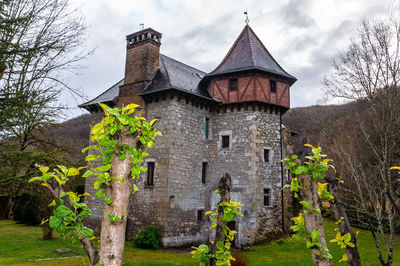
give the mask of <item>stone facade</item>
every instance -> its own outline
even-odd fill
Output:
[[[210,231],[210,219],[203,214],[214,207],[220,199],[214,192],[221,177],[228,173],[232,176],[231,195],[234,201],[240,201],[243,205],[241,211],[244,215],[228,225],[238,232],[235,243],[238,248],[267,240],[270,235],[283,230],[288,219],[283,215],[282,170],[281,117],[289,105],[289,88],[294,78],[282,70],[277,76],[276,63],[274,72],[260,71],[258,66],[239,73],[221,72],[218,68],[226,70],[226,66],[222,65],[217,68],[218,76],[209,75],[167,57],[159,55],[160,34],[150,28],[128,36],[126,74],[123,85],[119,87],[119,98],[107,100],[121,104],[134,103],[140,104],[143,109],[142,113],[148,121],[157,118],[155,126],[164,136],[157,138],[155,148],[149,151],[150,156],[145,158],[145,165],[154,165],[154,182],[149,182],[147,173],[143,173],[139,179],[135,180],[138,190],[131,198],[128,216],[127,239],[131,238],[144,226],[153,224],[162,226],[163,242],[164,247],[190,246],[194,244],[205,243],[214,237]],[[94,214],[86,223],[99,232],[103,206],[102,201],[93,197],[86,197],[86,201]],[[252,39],[252,47],[261,47],[251,29],[247,25],[239,37],[243,39],[246,33]],[[85,190],[94,196],[93,178],[87,178]],[[236,92],[229,87],[232,79],[237,79]],[[276,89],[272,90],[270,80],[274,80],[277,84]],[[96,102],[92,100],[86,106],[92,105]],[[263,67],[266,63],[260,62]]]

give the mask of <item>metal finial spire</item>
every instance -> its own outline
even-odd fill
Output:
[[[249,23],[248,13],[247,9],[244,13],[246,16],[245,22],[247,26]]]
[[[144,23],[140,23],[142,24],[139,24],[140,28],[140,30],[143,30],[144,28]]]

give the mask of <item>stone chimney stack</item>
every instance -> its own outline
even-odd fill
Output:
[[[161,36],[162,34],[150,28],[148,28],[132,34],[131,34],[126,37],[127,43],[126,63],[125,72],[125,85],[138,82],[149,81],[151,77],[155,72],[158,66],[159,62],[159,53],[161,42]]]
[[[139,95],[143,90],[150,80],[152,76],[156,71],[159,65],[159,59],[161,40],[162,34],[150,28],[148,28],[126,36],[127,44],[125,72],[124,85],[120,86],[119,101],[118,99],[119,105],[132,103],[139,104],[143,110],[145,107],[145,103]]]

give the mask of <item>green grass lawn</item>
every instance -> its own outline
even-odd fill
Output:
[[[9,265],[83,265],[88,263],[84,253],[79,244],[75,245],[68,240],[62,240],[58,238],[46,241],[41,240],[42,228],[35,226],[30,226],[15,224],[15,222],[6,220],[0,220],[0,264]],[[288,236],[280,240],[271,242],[260,246],[253,246],[250,251],[243,252],[249,259],[251,265],[312,265],[310,252],[305,246],[304,242],[291,240]],[[132,266],[143,265],[152,266],[185,265],[197,265],[191,258],[190,254],[178,254],[165,252],[165,250],[146,250],[133,248],[130,243],[126,243],[124,260],[126,265]],[[355,229],[355,231],[359,231],[358,238],[359,248],[361,255],[363,265],[380,265],[371,234],[365,230]],[[338,262],[343,252],[336,244],[329,243],[329,248],[334,256],[334,261],[335,265],[340,265]],[[328,240],[334,238],[336,231],[334,231],[335,223],[326,220],[325,225]],[[400,235],[395,240],[395,259],[394,265],[400,265]],[[57,255],[52,251],[61,248],[68,248],[74,251],[74,254],[62,255]],[[56,258],[49,260],[39,260],[37,259]],[[74,256],[74,258],[63,258]]]

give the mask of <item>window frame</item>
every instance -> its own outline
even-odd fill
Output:
[[[237,91],[238,89],[238,79],[236,78],[232,78],[230,79],[229,80],[229,91]]]
[[[263,206],[266,207],[272,207],[272,188],[270,187],[264,187],[263,190]],[[266,199],[268,196],[268,203],[266,206],[265,202],[266,204]]]
[[[197,212],[197,221],[199,222],[204,221],[204,209],[198,209]]]
[[[201,178],[202,184],[206,184],[207,182],[207,178],[208,166],[208,162],[202,162],[202,169]]]
[[[230,142],[231,144],[230,135],[221,135],[221,148],[225,149],[230,148]],[[227,145],[223,145],[226,144],[224,141],[224,139],[227,139]]]
[[[266,163],[270,163],[271,161],[271,149],[267,148],[264,148],[263,151],[263,162]]]
[[[154,186],[155,169],[155,162],[150,161],[148,162],[147,163],[147,171],[146,186]],[[151,168],[150,166],[151,164]],[[151,172],[151,176],[150,174]]]
[[[276,93],[277,91],[277,81],[275,80],[270,80],[270,90],[272,93]]]
[[[210,119],[211,118],[205,117],[204,124],[205,122],[204,129],[204,137],[205,139],[209,139],[209,133],[210,123]]]

